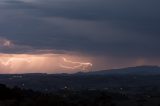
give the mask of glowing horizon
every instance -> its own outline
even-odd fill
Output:
[[[87,62],[83,62],[81,61],[85,60],[86,61],[85,58],[81,57],[81,59],[75,56],[71,56],[64,54],[1,54],[0,57],[0,68],[1,72],[0,73],[35,73],[35,72],[39,73],[63,73],[61,72],[71,73],[75,72],[77,70],[85,71],[89,71],[89,70],[92,66],[92,64]],[[67,61],[71,61],[73,59],[74,60],[78,59],[81,62],[78,62],[75,64],[73,64]],[[65,61],[64,62],[64,57],[70,58],[71,60]],[[63,63],[64,67],[62,67],[62,65]],[[70,68],[65,68],[68,67]],[[3,72],[2,71],[3,69]]]
[[[84,71],[84,72],[93,70],[99,70],[110,69],[127,67],[131,66],[148,65],[159,65],[159,61],[139,57],[137,58],[133,58],[128,60],[127,58],[119,59],[109,56],[108,57],[98,56],[86,55],[76,52],[58,51],[56,51],[51,49],[45,50],[47,49],[35,49],[29,46],[23,45],[19,45],[5,38],[0,38],[0,48],[2,51],[6,51],[6,53],[0,53],[0,74],[5,73],[15,74],[16,73],[74,73],[80,71]],[[17,53],[12,53],[12,51],[21,51]]]

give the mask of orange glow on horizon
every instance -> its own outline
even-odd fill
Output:
[[[70,56],[65,54],[0,54],[0,73],[60,73],[64,72],[71,73],[75,72],[75,70],[88,70],[90,66],[91,67],[92,67],[92,63],[87,62],[83,62],[84,61],[88,61],[90,60],[85,57]],[[69,60],[74,60],[82,61],[80,62],[72,63]],[[68,60],[64,60],[67,58],[69,58],[70,59]],[[63,67],[62,68],[62,63],[65,66]],[[62,57],[66,57],[65,59]],[[68,67],[68,68],[65,67],[69,66]],[[70,70],[69,68],[70,66]],[[72,66],[72,70],[71,68]]]
[[[9,74],[22,73],[73,73],[81,71],[85,71],[84,72],[93,70],[94,71],[111,69],[115,69],[128,67],[146,65],[159,65],[159,61],[157,60],[158,61],[142,58],[138,58],[130,60],[126,59],[121,60],[110,57],[106,58],[102,58],[93,56],[76,54],[56,54],[52,53],[36,54],[4,54],[0,53],[0,74],[6,74],[11,73]]]

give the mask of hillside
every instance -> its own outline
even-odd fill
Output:
[[[100,71],[87,73],[65,74],[43,74],[39,73],[29,74],[10,74],[0,75],[0,83],[5,84],[10,87],[18,86],[19,87],[27,89],[31,89],[39,91],[48,92],[53,92],[61,89],[65,89],[66,87],[69,89],[75,90],[96,89],[100,89],[102,90],[107,89],[118,92],[122,90],[120,89],[123,88],[125,93],[126,92],[130,92],[130,93],[134,92],[138,90],[144,90],[160,89],[160,84],[159,86],[160,80],[159,67],[154,67],[145,66],[141,67],[137,67],[121,69],[104,71]]]
[[[83,74],[90,74],[95,75],[93,74],[98,75],[113,74],[113,75],[117,74],[122,75],[126,74],[133,75],[155,75],[160,74],[160,67],[156,66],[138,66],[136,67],[130,67],[126,68],[118,69],[105,70],[92,72],[84,73],[80,73]]]

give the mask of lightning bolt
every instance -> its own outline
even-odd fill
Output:
[[[67,60],[67,59],[63,57],[64,58],[62,58],[65,63],[73,64],[75,66],[70,67],[72,66],[68,66],[60,64],[61,67],[67,69],[72,69],[72,70],[81,68],[83,70],[87,70],[92,69],[90,68],[94,65],[93,64],[88,62],[89,63],[76,62],[69,60]]]
[[[12,64],[10,63],[16,62],[14,61],[25,62],[29,63],[32,62],[28,59],[20,58],[13,58],[15,57],[11,58],[6,61],[5,61],[1,59],[0,58],[0,63],[5,66],[8,66]]]

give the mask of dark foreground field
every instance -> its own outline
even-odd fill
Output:
[[[137,67],[129,68],[114,70],[107,70],[87,73],[65,74],[43,74],[39,73],[25,74],[6,74],[0,75],[0,106],[160,106],[160,67],[150,67],[147,66],[143,67]]]
[[[12,89],[5,86],[6,85],[1,84],[0,87],[0,106],[160,106],[160,92],[158,92],[150,93],[150,95],[142,94],[130,95],[132,94],[114,93],[109,92],[102,90],[104,91],[98,90],[87,90],[77,91],[73,91],[66,89],[58,91],[51,93],[44,93],[36,92],[31,90],[27,90],[21,89],[17,87],[12,88]]]

